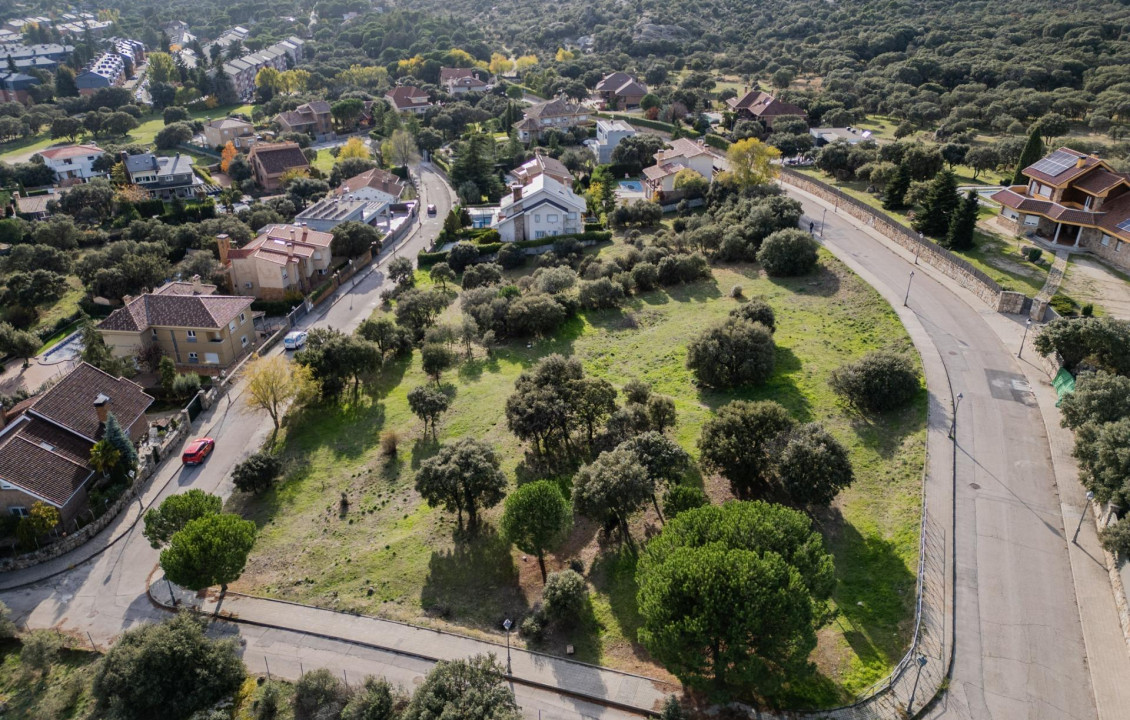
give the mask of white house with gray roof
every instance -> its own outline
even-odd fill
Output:
[[[156,156],[152,152],[135,155],[123,155],[122,160],[130,182],[147,190],[152,197],[164,200],[170,200],[174,198],[191,199],[203,193],[205,184],[193,171],[194,162],[192,157],[178,153],[174,157]]]

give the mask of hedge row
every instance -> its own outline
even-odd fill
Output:
[[[612,231],[587,231],[577,234],[559,235],[524,241],[517,241],[512,244],[520,248],[532,248],[550,245],[565,239],[575,239],[581,242],[606,242],[612,240]],[[417,259],[418,267],[422,268],[431,266],[439,262],[447,261],[448,251],[439,251],[437,252],[422,252],[418,254]],[[500,251],[505,243],[498,242],[496,243],[486,243],[477,245],[480,258],[492,255]]]
[[[604,225],[598,222],[596,223],[584,223],[583,228],[584,232],[599,232],[604,230]]]
[[[638,116],[615,113],[598,114],[599,116],[622,120],[633,125],[637,125],[670,133],[675,132],[675,125]],[[680,131],[684,137],[693,138],[699,137],[699,133],[691,128],[684,126],[680,126]]]
[[[704,138],[706,144],[720,150],[727,151],[731,144],[728,140],[719,135],[711,133],[708,133]]]

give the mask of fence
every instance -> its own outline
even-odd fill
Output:
[[[916,260],[920,259],[958,282],[965,288],[970,290],[989,306],[1000,310],[1002,288],[998,283],[967,261],[907,228],[893,221],[890,217],[836,188],[783,166],[780,175],[781,180],[826,200],[833,201],[851,215],[866,222],[870,226],[914,253]]]

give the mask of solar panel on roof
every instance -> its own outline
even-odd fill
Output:
[[[1118,230],[1130,232],[1130,218],[1120,223],[1116,226]]]
[[[1061,150],[1057,150],[1047,157],[1040,160],[1032,166],[1032,170],[1052,176],[1056,176],[1075,166],[1077,160],[1077,156]]]

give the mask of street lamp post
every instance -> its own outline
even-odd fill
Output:
[[[916,693],[917,686],[923,669],[927,663],[927,658],[920,654],[916,659],[918,670],[909,700],[907,706],[907,712],[908,714],[912,712],[912,708]]]
[[[910,290],[914,275],[914,271],[911,271],[909,276],[907,290],[904,299],[904,307],[908,307],[908,302]]]
[[[1027,318],[1021,344],[1017,354],[1017,358],[1021,358],[1023,349],[1026,341],[1026,337],[1028,333],[1030,327],[1032,323],[1031,318]]]
[[[1074,534],[1072,540],[1072,544],[1076,543],[1079,532],[1080,532],[1082,523],[1087,511],[1088,506],[1094,497],[1094,492],[1088,491],[1086,494],[1086,498],[1087,502],[1084,506],[1082,511]]]
[[[924,237],[922,232],[918,232],[918,244],[916,245],[915,260],[915,265],[919,264],[918,263],[920,250],[924,241]]]
[[[512,675],[511,655],[510,648],[510,633],[512,626],[512,621],[508,618],[503,621],[503,626],[506,631],[507,645],[507,674]]]
[[[955,399],[954,409],[949,436],[950,439],[954,439],[956,435],[956,422],[958,409],[963,398],[963,393],[958,393]]]

